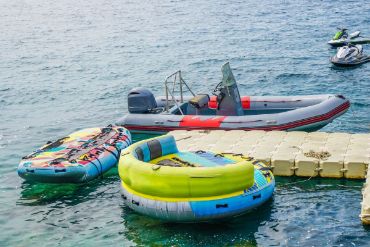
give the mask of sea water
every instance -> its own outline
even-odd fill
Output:
[[[165,77],[181,68],[185,81],[198,93],[209,93],[221,79],[220,67],[229,60],[242,95],[277,95],[342,94],[351,99],[352,108],[321,131],[361,133],[369,132],[370,112],[370,63],[353,69],[340,69],[332,66],[328,59],[336,52],[325,43],[334,35],[337,26],[346,26],[352,31],[361,30],[364,36],[370,36],[370,4],[366,1],[285,1],[279,0],[243,1],[239,0],[223,1],[204,0],[190,1],[171,0],[155,1],[111,1],[91,0],[35,1],[1,0],[0,6],[0,246],[142,246],[147,245],[198,246],[285,246],[366,246],[370,240],[370,229],[362,226],[359,218],[362,182],[331,179],[277,178],[277,187],[273,199],[258,209],[235,220],[213,224],[184,225],[163,223],[135,213],[125,206],[119,192],[120,184],[116,168],[109,172],[105,177],[84,185],[47,185],[26,183],[17,176],[16,169],[21,157],[46,143],[83,128],[107,125],[127,113],[126,95],[131,88],[141,86],[149,88],[157,95],[163,95],[163,84]],[[364,53],[370,53],[370,45],[364,45]]]

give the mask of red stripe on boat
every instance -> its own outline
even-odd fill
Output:
[[[210,118],[204,119],[206,120],[202,120],[199,116],[190,115],[188,116],[184,116],[181,121],[179,125],[181,127],[208,127],[215,128],[220,127],[220,126],[222,122],[226,117],[227,116],[218,116]]]

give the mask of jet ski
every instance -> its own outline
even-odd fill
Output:
[[[344,46],[345,45],[350,42],[353,44],[363,44],[370,43],[370,38],[366,38],[360,37],[360,31],[357,31],[349,34],[347,31],[349,30],[345,28],[338,28],[339,30],[329,42],[328,40],[328,44],[334,47]]]
[[[357,45],[349,44],[348,45],[338,48],[337,54],[330,59],[330,60],[334,65],[341,66],[353,66],[365,63],[366,62],[370,61],[370,56],[364,55],[363,53],[363,49],[361,45]]]

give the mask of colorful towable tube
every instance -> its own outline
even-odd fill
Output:
[[[122,183],[122,191],[126,204],[131,208],[143,214],[169,221],[185,222],[204,221],[238,215],[261,204],[271,197],[274,190],[274,178],[269,169],[261,162],[252,160],[241,155],[225,154],[216,154],[204,151],[194,152],[178,152],[173,136],[167,135],[161,137],[139,142],[126,149],[121,155],[119,165],[119,173]]]
[[[84,129],[73,133],[54,142],[50,142],[34,152],[22,158],[17,170],[19,176],[28,181],[47,183],[80,183],[87,182],[100,176],[118,163],[120,151],[131,144],[131,135],[129,131],[122,127],[109,126],[102,128],[94,128]]]

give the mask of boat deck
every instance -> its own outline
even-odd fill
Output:
[[[239,130],[225,131],[220,130],[206,131],[199,130],[193,131],[181,131],[170,132],[176,139],[179,150],[184,151],[193,151],[204,150],[216,152],[235,153],[240,153],[263,161],[271,167],[275,176],[280,176],[323,177],[357,179],[367,179],[364,186],[361,219],[364,224],[370,224],[370,173],[367,169],[370,162],[370,134],[359,134],[337,133],[315,132],[310,133],[297,131],[288,132],[280,131],[243,131]]]

